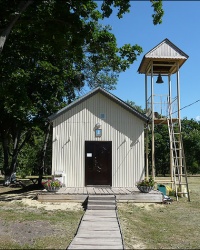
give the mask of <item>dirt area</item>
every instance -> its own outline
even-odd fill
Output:
[[[59,203],[49,202],[41,203],[36,199],[39,189],[34,189],[34,185],[26,188],[27,189],[5,187],[2,185],[0,185],[0,240],[3,244],[0,244],[0,249],[11,248],[20,246],[34,248],[34,244],[40,244],[38,248],[43,248],[42,244],[37,242],[39,238],[40,239],[44,239],[45,243],[49,237],[66,237],[67,231],[75,231],[72,233],[69,232],[69,237],[73,237],[73,233],[76,231],[78,221],[77,218],[77,214],[83,213],[83,208],[81,204],[76,202],[71,202]],[[65,211],[66,221],[69,216],[69,228],[59,218],[59,211]],[[76,224],[74,225],[73,218],[74,214],[76,214]],[[68,243],[62,243],[65,245],[60,245],[61,249]],[[55,248],[53,245],[48,246],[54,248]],[[62,230],[64,226],[66,231]],[[54,216],[56,222],[53,221]],[[10,242],[8,246],[6,242]],[[56,248],[60,248],[58,247],[57,243]],[[69,229],[74,226],[73,229]]]
[[[49,236],[49,231],[46,231],[42,229],[46,227],[51,228],[52,232],[54,233],[53,229],[50,224],[42,221],[37,221],[29,223],[21,221],[17,221],[10,223],[5,223],[5,221],[1,219],[0,220],[0,231],[1,241],[6,241],[10,239],[8,238],[12,238],[13,241],[21,245],[33,243],[36,238],[41,237]]]

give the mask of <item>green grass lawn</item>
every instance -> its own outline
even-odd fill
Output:
[[[66,249],[66,248],[74,237],[76,231],[80,220],[84,210],[74,211],[63,211],[59,210],[47,211],[42,208],[38,209],[25,206],[19,203],[5,202],[0,202],[0,249]]]
[[[118,212],[121,226],[124,238],[125,246],[128,249],[194,249],[199,249],[200,245],[200,200],[199,196],[200,192],[200,177],[190,177],[188,179],[191,198],[191,202],[187,202],[187,198],[180,198],[178,202],[173,197],[174,201],[170,204],[166,205],[167,204],[142,204],[124,203],[118,204]]]
[[[174,201],[170,204],[145,204],[123,203],[118,203],[118,212],[126,249],[199,249],[200,245],[200,201],[199,197],[200,191],[200,177],[189,177],[189,188],[191,191],[191,202],[187,202],[187,198],[180,198],[178,202],[173,196]],[[84,212],[83,209],[74,211],[70,210],[63,211],[59,210],[47,211],[42,208],[37,209],[32,207],[26,206],[19,202],[5,201],[0,201],[0,249],[66,249],[74,236],[81,218]],[[7,188],[3,188],[4,192],[8,192]],[[11,189],[16,192],[18,189]]]
[[[6,204],[1,202],[0,205],[0,249],[65,249],[69,244],[73,238],[78,226],[80,220],[83,213],[83,211],[47,211],[43,209],[28,208],[22,205],[20,207],[20,202],[18,205],[10,203]]]
[[[38,191],[34,189],[34,185],[28,186],[24,190],[20,187],[4,187],[1,183],[0,188],[0,249],[66,249],[74,237],[78,227],[79,223],[84,211],[81,207],[75,210],[69,209],[63,210],[59,209],[55,210],[47,210],[42,207],[36,207],[22,202],[23,197],[31,200]],[[54,203],[50,203],[51,207],[55,207]]]

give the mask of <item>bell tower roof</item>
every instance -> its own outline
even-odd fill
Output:
[[[180,49],[170,41],[166,38],[160,43],[147,53],[144,56],[138,69],[138,72],[142,74],[149,74],[151,62],[153,62],[153,73],[156,74],[160,74],[158,73],[169,75],[167,74],[172,74],[177,72],[177,61],[178,63],[180,68],[188,58],[189,56],[186,54]]]

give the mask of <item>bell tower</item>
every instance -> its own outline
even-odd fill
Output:
[[[152,154],[151,157],[152,160],[151,165],[151,175],[157,183],[162,183],[165,181],[157,180],[155,175],[156,171],[155,153],[155,126],[161,126],[165,124],[168,126],[170,151],[170,173],[171,179],[166,181],[164,183],[170,183],[175,190],[176,197],[186,195],[190,200],[187,178],[187,174],[184,153],[181,132],[180,101],[180,81],[179,70],[180,68],[188,58],[188,55],[186,54],[171,42],[167,39],[165,39],[155,47],[147,53],[144,56],[139,67],[138,72],[145,75],[145,104],[146,114],[150,119],[150,127],[152,140],[151,149]],[[146,166],[146,177],[148,178],[149,173],[148,148],[148,142],[149,132],[146,128],[146,160],[145,158]]]

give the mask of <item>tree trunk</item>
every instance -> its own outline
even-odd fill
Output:
[[[20,146],[20,141],[22,133],[21,128],[20,128],[16,126],[14,130],[15,130],[13,137],[13,153],[9,152],[9,149],[11,142],[9,142],[9,138],[10,134],[6,134],[6,132],[2,138],[3,151],[4,155],[4,176],[5,174],[4,183],[5,185],[9,185],[10,183],[15,182],[16,176],[17,160],[19,153],[25,144],[28,139],[30,138],[31,132],[32,131],[27,131],[25,137],[25,138],[21,144]],[[10,163],[9,161],[10,158]]]
[[[39,176],[38,185],[42,185],[42,180],[44,172],[45,167],[45,163],[47,151],[47,147],[50,134],[51,125],[49,122],[46,132],[44,142],[43,148],[41,154],[41,164],[39,168]]]
[[[19,18],[21,14],[21,13],[25,11],[29,5],[33,3],[33,0],[30,0],[26,1],[21,1],[18,7],[18,9],[15,13],[15,17],[11,20],[9,24],[6,28],[7,29],[3,30],[2,34],[0,36],[0,53],[2,52],[4,45],[13,27]]]
[[[4,159],[3,171],[4,177],[4,185],[9,185],[11,182],[11,177],[12,173],[10,168],[9,167],[9,141],[7,133],[5,132],[2,136],[2,144]]]

